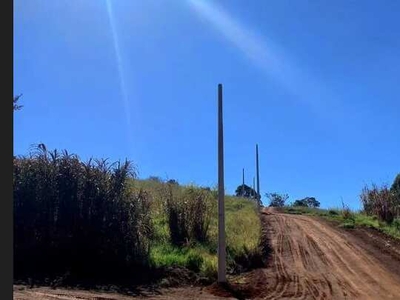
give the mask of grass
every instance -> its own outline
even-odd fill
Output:
[[[67,152],[49,151],[41,143],[26,157],[14,157],[13,183],[14,203],[14,273],[16,278],[39,275],[43,278],[60,274],[69,274],[71,280],[94,278],[100,280],[117,280],[127,278],[142,281],[147,271],[150,278],[154,270],[149,267],[184,267],[210,279],[215,279],[217,267],[217,241],[218,219],[216,190],[192,185],[184,186],[173,180],[165,181],[156,177],[145,180],[137,180],[134,168],[128,161],[110,164],[105,160],[92,159],[86,162],[81,161],[78,156]],[[261,225],[257,204],[253,200],[225,195],[226,243],[228,273],[237,273],[263,264],[263,247],[261,243]],[[400,238],[400,219],[396,219],[398,208],[393,200],[396,195],[386,189],[364,189],[364,211],[376,214],[380,219],[365,214],[352,212],[349,208],[324,210],[304,207],[285,207],[285,213],[315,215],[338,221],[343,228],[362,226],[376,228],[392,236]]]
[[[14,252],[14,278],[26,278],[34,276],[38,279],[57,276],[61,274],[69,274],[69,280],[74,280],[92,278],[98,280],[109,280],[116,281],[125,276],[140,281],[143,276],[135,276],[139,270],[147,269],[151,236],[153,230],[150,215],[151,202],[147,193],[140,191],[133,191],[126,187],[125,182],[136,177],[134,169],[129,161],[110,164],[105,160],[95,160],[83,161],[77,156],[64,151],[48,150],[45,145],[41,144],[31,150],[29,156],[15,157],[13,163]]]
[[[95,282],[121,282],[129,278],[130,282],[152,280],[154,271],[153,267],[184,267],[211,279],[216,279],[217,261],[217,190],[190,185],[184,187],[173,180],[166,182],[156,177],[146,180],[138,180],[133,166],[128,161],[112,163],[94,159],[84,162],[77,156],[68,152],[48,151],[45,145],[40,144],[27,156],[14,158],[13,182],[14,204],[14,277],[24,279],[33,277],[42,280],[63,274],[69,282],[84,280]],[[250,268],[262,260],[260,240],[261,236],[261,224],[256,203],[249,199],[226,196],[226,239],[228,272],[233,273]]]
[[[165,243],[153,246],[150,253],[151,260],[156,267],[163,266],[175,266],[184,267],[189,269],[195,272],[199,272],[204,262],[204,260],[208,259],[207,255],[208,253],[207,249],[199,247],[191,247],[193,248],[185,247],[180,247],[174,246],[170,244]]]
[[[400,239],[400,219],[396,219],[390,224],[386,223],[388,222],[379,221],[376,216],[370,216],[365,214],[361,212],[352,212],[347,211],[345,215],[344,210],[338,209],[323,209],[303,207],[284,207],[283,209],[284,213],[317,216],[322,217],[339,222],[339,226],[343,228],[350,229],[357,227],[365,227],[374,228],[390,236]]]
[[[132,184],[132,188],[138,190],[143,189],[150,194],[152,201],[152,207],[151,211],[154,229],[154,234],[150,251],[150,260],[153,266],[160,267],[184,267],[198,273],[203,276],[209,279],[215,279],[217,275],[217,252],[218,218],[216,193],[215,190],[205,190],[210,196],[207,201],[210,201],[211,213],[210,222],[208,230],[208,240],[201,242],[192,240],[180,246],[173,245],[170,238],[170,232],[167,214],[163,208],[163,195],[165,192],[165,184],[156,180],[135,180]],[[262,257],[260,245],[261,229],[261,224],[256,205],[252,200],[227,195],[225,198],[225,212],[227,255],[227,264],[228,272],[233,273],[247,268],[251,268]],[[188,189],[202,189],[201,187],[176,185],[173,187],[183,192]]]

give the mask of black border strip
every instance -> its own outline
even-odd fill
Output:
[[[0,154],[2,170],[6,174],[1,177],[1,186],[0,217],[1,223],[0,225],[2,245],[1,250],[1,260],[0,264],[1,268],[0,277],[0,299],[13,299],[13,190],[12,186],[13,152],[13,108],[11,99],[13,96],[13,0],[2,1],[1,18],[2,24],[1,28],[2,46],[2,63],[3,81],[2,85],[3,95],[0,102],[1,106],[0,110],[1,118],[4,121],[0,127],[2,132],[2,154]]]

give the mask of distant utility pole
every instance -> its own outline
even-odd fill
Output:
[[[258,148],[258,144],[256,144],[256,174],[257,190],[257,197],[258,205],[260,206],[260,188],[259,170],[259,161]]]
[[[253,177],[253,192],[254,192],[253,198],[256,199],[257,197],[257,195],[255,193],[256,193],[255,186],[255,177]]]
[[[245,180],[245,175],[244,174],[245,170],[243,167],[242,172],[242,197],[244,194],[244,190],[245,186],[244,188]]]
[[[222,94],[222,84],[219,84],[218,87],[218,282],[222,283],[226,281],[226,253],[225,230],[225,221],[224,198],[224,162],[223,139],[223,117]]]

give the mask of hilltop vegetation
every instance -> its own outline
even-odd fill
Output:
[[[361,211],[351,211],[346,205],[342,204],[342,209],[321,209],[299,205],[297,201],[291,206],[287,206],[283,208],[284,212],[292,214],[303,214],[323,217],[332,220],[337,221],[341,227],[347,228],[362,227],[364,226],[376,229],[395,238],[400,238],[400,175],[397,175],[390,189],[385,185],[379,187],[374,184],[370,187],[366,186],[362,189],[360,196],[362,207]]]
[[[180,266],[193,270],[210,279],[216,278],[217,264],[216,250],[217,246],[217,191],[213,189],[193,186],[181,186],[175,181],[164,182],[156,177],[148,180],[136,180],[132,182],[133,189],[137,191],[144,190],[148,191],[152,200],[152,207],[151,211],[154,228],[153,244],[150,255],[152,263],[157,267]],[[235,273],[262,264],[261,260],[262,256],[260,245],[261,224],[257,212],[257,208],[254,201],[247,199],[235,197],[227,195],[225,199],[227,251],[228,257],[228,272]]]
[[[147,282],[168,267],[180,267],[188,269],[209,281],[216,277],[217,221],[217,192],[213,189],[194,186],[181,186],[174,180],[165,182],[157,178],[139,180],[129,162],[118,162],[111,164],[104,160],[81,161],[77,156],[66,152],[48,151],[44,145],[39,145],[29,156],[14,158],[14,279],[34,278],[40,280],[62,277],[65,282],[79,282],[84,280],[94,282],[117,282],[129,278],[129,283]],[[254,201],[226,195],[226,218],[228,273],[235,273],[262,264],[262,256],[260,244],[261,227],[259,215]]]

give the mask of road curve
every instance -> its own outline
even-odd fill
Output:
[[[272,249],[270,266],[264,270],[267,278],[267,290],[263,294],[265,299],[361,299],[369,300],[400,299],[400,278],[383,267],[381,263],[356,244],[350,243],[347,237],[323,222],[307,216],[282,214],[268,210],[266,212],[268,234]]]

